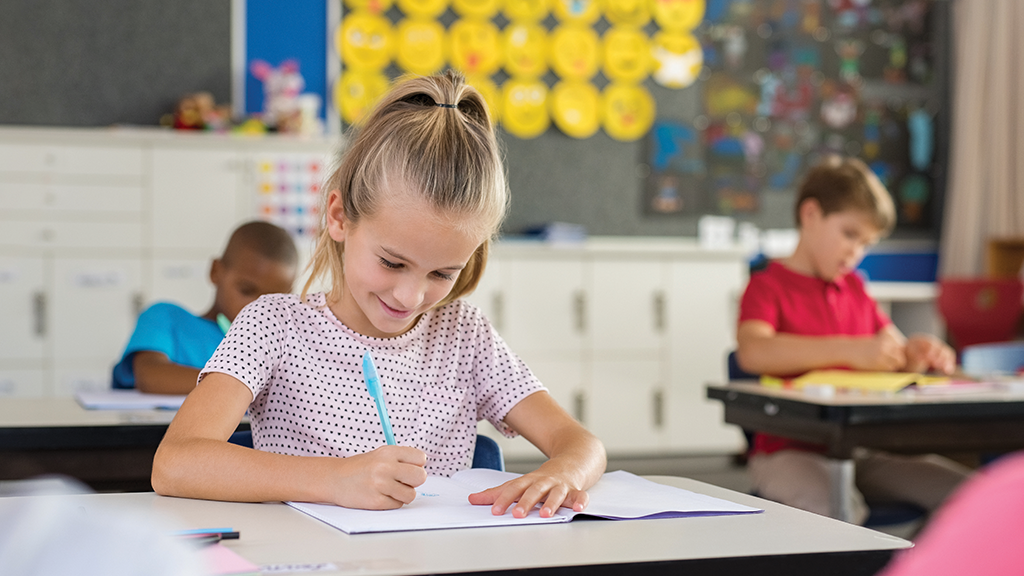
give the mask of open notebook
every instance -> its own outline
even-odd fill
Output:
[[[146,394],[134,389],[126,390],[113,389],[101,391],[76,391],[76,399],[83,408],[101,410],[136,410],[161,409],[176,410],[180,408],[186,396],[180,395]]]
[[[570,522],[578,514],[616,520],[648,518],[663,518],[756,513],[763,510],[649,481],[624,471],[607,472],[598,483],[589,490],[590,503],[585,512],[580,513],[564,508],[550,518],[541,518],[537,507],[524,519],[513,518],[511,511],[502,516],[492,516],[490,506],[473,506],[468,501],[469,494],[499,485],[519,475],[517,474],[477,468],[460,471],[450,478],[430,476],[418,489],[418,495],[412,503],[395,510],[375,511],[351,509],[331,505],[291,502],[287,504],[349,534],[377,532],[403,531]]]

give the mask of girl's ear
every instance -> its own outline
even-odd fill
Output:
[[[350,224],[346,219],[341,195],[339,190],[332,190],[329,194],[326,209],[326,223],[329,234],[334,241],[343,243]]]

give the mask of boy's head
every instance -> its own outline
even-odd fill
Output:
[[[830,281],[852,270],[864,256],[865,250],[891,231],[896,219],[893,201],[884,186],[863,162],[857,159],[830,156],[809,170],[799,188],[796,204],[796,221],[801,233],[798,252],[815,276]]]
[[[803,228],[802,206],[809,200],[816,202],[820,208],[823,216],[847,210],[862,212],[870,218],[879,235],[884,237],[890,233],[896,222],[896,211],[889,193],[875,174],[860,159],[829,155],[807,172],[799,188],[795,206],[797,228]]]
[[[297,274],[298,256],[294,242],[285,230],[268,222],[254,221],[242,225],[233,232],[221,257],[213,261],[210,272],[210,279],[216,289],[213,314],[222,313],[231,321],[248,304],[263,294],[291,292]]]

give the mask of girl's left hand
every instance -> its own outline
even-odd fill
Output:
[[[536,505],[541,504],[540,516],[545,519],[553,516],[559,507],[570,508],[577,512],[583,511],[589,503],[589,497],[586,491],[575,488],[561,475],[538,469],[501,485],[470,495],[469,500],[472,505],[492,505],[492,515],[500,516],[504,514],[512,504],[516,504],[512,513],[515,518],[524,518]]]

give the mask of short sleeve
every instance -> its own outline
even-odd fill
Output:
[[[774,329],[778,330],[781,324],[780,307],[774,283],[770,279],[766,273],[761,272],[752,274],[745,290],[740,304],[739,323],[751,320],[758,320],[766,322],[771,325]]]
[[[513,437],[518,434],[504,423],[504,419],[510,410],[524,398],[545,388],[523,361],[513,352],[482,313],[478,311],[468,317],[475,325],[475,360],[473,370],[473,378],[478,388],[477,420],[488,420],[499,432],[508,437]]]
[[[287,304],[279,299],[275,300],[267,296],[262,296],[242,310],[232,323],[228,332],[200,374],[200,381],[210,372],[220,372],[236,378],[250,389],[254,398],[261,392],[270,380],[273,372],[283,357],[288,336],[287,319],[290,313]]]
[[[133,367],[134,354],[141,351],[153,351],[163,353],[169,357],[173,357],[175,352],[175,345],[172,333],[174,305],[160,303],[149,306],[139,317],[134,330],[127,344],[121,359],[114,367],[112,377],[112,387],[118,389],[130,389],[135,387],[135,379]]]

